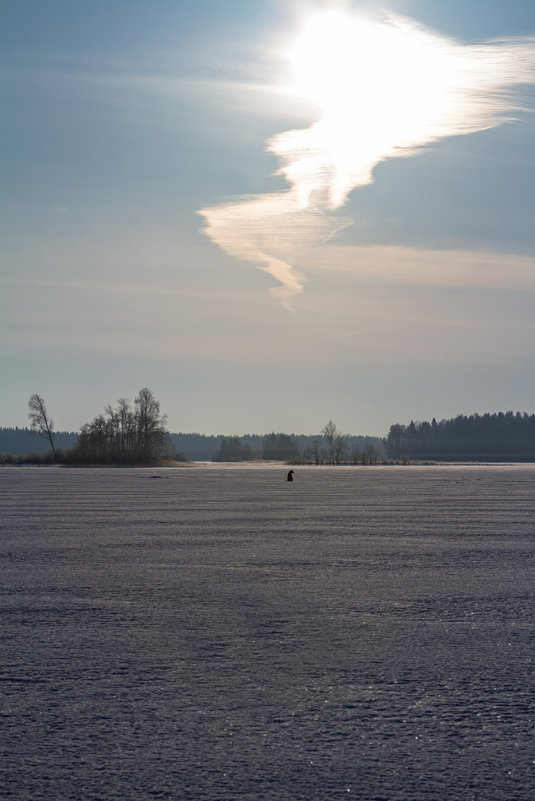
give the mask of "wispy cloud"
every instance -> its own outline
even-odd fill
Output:
[[[296,96],[315,105],[318,119],[306,129],[282,132],[267,142],[267,150],[279,158],[279,173],[290,185],[286,192],[246,196],[201,209],[206,234],[228,254],[253,263],[273,276],[280,285],[271,291],[288,310],[297,294],[303,291],[304,278],[295,265],[302,251],[326,241],[351,221],[332,214],[344,206],[351,191],[372,182],[374,168],[386,159],[410,156],[444,137],[463,135],[494,127],[512,118],[519,109],[518,86],[535,83],[535,39],[486,42],[478,45],[465,45],[424,28],[413,21],[394,15],[379,21],[331,10],[313,15],[292,49],[292,86]]]
[[[296,201],[294,191],[244,197],[209,209],[204,209],[198,212],[206,218],[206,232],[211,239],[232,256],[258,264],[281,284],[271,289],[270,293],[279,300],[284,308],[291,309],[291,300],[303,290],[304,278],[294,266],[295,261],[304,244],[311,245],[327,240],[348,222],[326,213],[320,208],[309,205],[302,207]]]

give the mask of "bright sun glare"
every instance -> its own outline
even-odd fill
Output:
[[[233,256],[255,263],[274,277],[282,285],[272,291],[286,308],[291,308],[291,299],[302,290],[303,280],[292,267],[304,250],[326,240],[350,222],[330,214],[344,205],[351,191],[372,182],[374,169],[386,159],[410,156],[442,138],[480,131],[503,123],[517,108],[516,92],[519,84],[535,83],[535,44],[533,39],[465,45],[422,27],[415,21],[393,14],[377,19],[334,8],[309,14],[300,33],[287,48],[290,75],[285,89],[316,107],[316,121],[307,128],[282,132],[267,142],[267,150],[279,157],[279,173],[289,184],[287,191],[241,198],[200,211],[206,221],[206,234]]]
[[[311,18],[293,47],[291,56],[296,91],[319,106],[326,115],[346,116],[351,107],[378,112],[378,106],[389,110],[389,117],[401,112],[404,116],[418,112],[417,102],[423,99],[435,105],[449,77],[452,66],[436,48],[436,38],[402,26],[385,26],[362,17],[358,18],[339,11],[331,11]]]
[[[322,118],[313,126],[314,142],[310,137],[305,149],[313,148],[323,152],[325,163],[333,166],[326,204],[331,208],[340,207],[353,187],[371,182],[373,167],[384,158],[403,155],[406,151],[442,136],[445,122],[451,129],[451,134],[465,132],[458,127],[469,126],[472,115],[462,97],[467,88],[485,87],[488,63],[465,56],[458,45],[399,17],[378,21],[331,9],[311,16],[290,50],[293,91],[302,98],[315,104]],[[296,163],[281,170],[291,183],[301,182],[300,167]],[[286,134],[286,142],[274,139],[274,151],[284,158],[287,145],[293,146]],[[305,207],[310,199],[310,187],[300,183],[300,204]]]

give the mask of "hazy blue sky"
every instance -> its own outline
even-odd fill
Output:
[[[2,286],[1,425],[26,425],[28,397],[41,393],[58,428],[76,430],[109,403],[149,386],[168,415],[170,430],[235,433],[276,431],[317,432],[330,417],[347,433],[386,434],[390,423],[484,411],[535,411],[535,90],[535,3],[531,0],[404,0],[356,2],[110,0],[81,3],[70,0],[6,0],[1,13],[3,115],[2,140]],[[358,38],[362,19],[372,33]]]

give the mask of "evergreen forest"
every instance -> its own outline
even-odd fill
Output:
[[[475,414],[468,416],[460,415],[452,419],[417,422],[412,421],[407,425],[393,424],[384,443],[389,457],[404,460],[483,461],[535,461],[535,414],[508,411],[496,413]]]

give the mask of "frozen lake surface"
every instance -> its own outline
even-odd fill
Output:
[[[0,468],[2,611],[0,670],[2,681],[0,792],[3,798],[32,801],[139,801],[147,799],[183,799],[187,801],[329,801],[336,798],[369,801],[533,801],[535,797],[535,570],[535,465],[504,466],[296,468],[295,481],[287,484],[285,467],[187,467],[173,470],[125,469]]]

